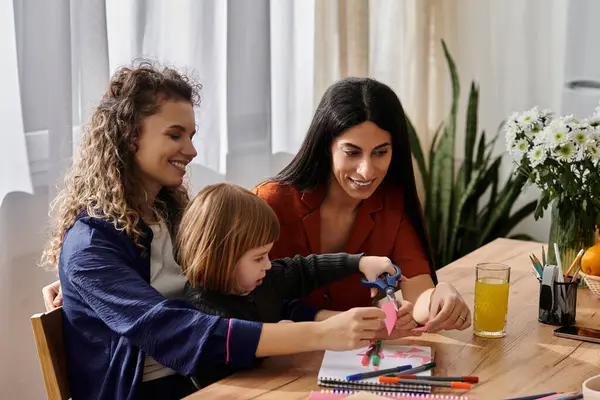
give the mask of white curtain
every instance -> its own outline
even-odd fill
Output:
[[[305,136],[314,108],[314,84],[316,67],[315,48],[318,44],[315,35],[315,3],[321,3],[317,0],[270,0],[270,16],[271,84],[271,140],[273,152],[295,154]]]
[[[0,64],[0,87],[4,88],[0,92],[0,117],[3,127],[0,133],[0,181],[0,207],[6,194],[15,191],[20,191],[32,193],[32,185],[30,177],[29,166],[24,133],[19,77],[18,60],[13,1],[2,1],[0,5],[0,50],[3,60]]]
[[[0,50],[2,54],[0,65],[0,111],[3,127],[0,137],[0,313],[0,360],[11,360],[0,364],[0,398],[44,398],[44,390],[29,321],[30,316],[44,309],[41,297],[41,287],[56,278],[37,266],[46,237],[48,205],[55,192],[55,187],[73,155],[73,143],[78,141],[79,127],[105,88],[109,70],[106,31],[106,17],[103,0],[76,1],[56,0],[49,2],[34,0],[0,1]]]

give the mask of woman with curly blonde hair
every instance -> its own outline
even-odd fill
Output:
[[[230,364],[239,367],[251,367],[257,357],[326,349],[342,350],[360,347],[373,338],[385,315],[377,308],[359,309],[336,315],[324,321],[289,324],[269,324],[205,315],[182,297],[186,279],[174,258],[172,241],[189,197],[183,181],[187,164],[197,155],[192,140],[195,130],[194,106],[199,103],[199,87],[173,69],[144,64],[122,68],[114,74],[83,136],[79,156],[67,175],[64,188],[53,203],[54,223],[52,237],[42,257],[43,264],[58,270],[62,290],[63,324],[72,399],[178,399],[196,390],[189,378],[216,365]]]

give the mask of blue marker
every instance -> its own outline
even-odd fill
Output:
[[[346,376],[346,381],[353,381],[365,379],[375,377],[392,373],[402,372],[413,368],[410,364],[387,369],[382,369],[380,370],[367,372],[354,374]]]

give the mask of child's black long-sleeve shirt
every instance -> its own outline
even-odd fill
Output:
[[[185,290],[185,297],[195,305],[198,309],[206,314],[252,321],[258,321],[271,323],[286,319],[294,321],[313,321],[318,309],[308,304],[295,300],[306,296],[317,288],[328,285],[336,281],[358,272],[358,267],[361,254],[353,255],[342,253],[334,254],[312,255],[305,257],[298,255],[292,258],[285,258],[272,261],[272,268],[267,271],[263,283],[250,293],[244,296],[228,294],[220,294],[187,284]]]

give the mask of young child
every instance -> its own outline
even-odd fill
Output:
[[[233,184],[221,183],[206,187],[191,201],[184,214],[178,230],[176,252],[177,260],[188,280],[184,292],[185,297],[204,313],[223,317],[265,322],[279,322],[283,320],[300,321],[319,321],[331,316],[335,312],[323,310],[297,300],[318,288],[361,271],[373,279],[391,266],[390,260],[384,257],[372,257],[342,253],[332,254],[301,256],[270,261],[268,254],[279,234],[279,222],[274,212],[267,203],[248,190]],[[205,371],[197,377],[212,380],[218,379],[236,370],[228,367],[218,370]]]

